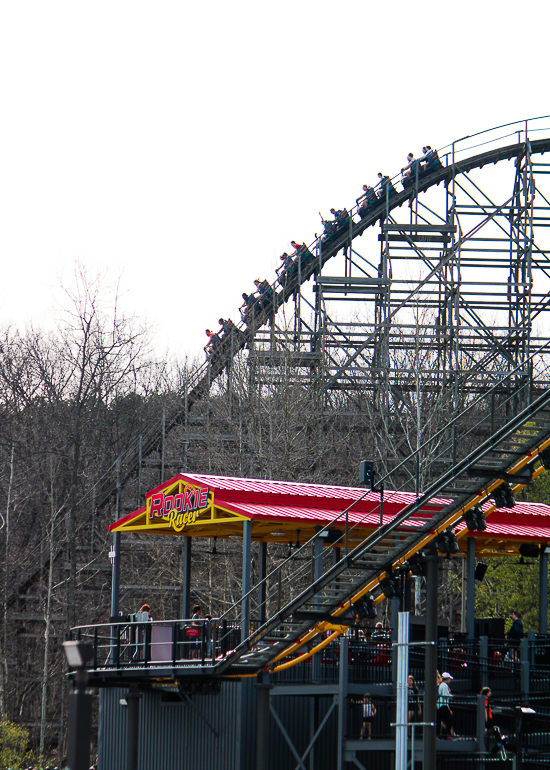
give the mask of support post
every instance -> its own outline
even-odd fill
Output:
[[[346,712],[348,681],[349,639],[345,636],[340,637],[339,661],[338,702],[338,710],[337,759],[336,770],[344,770],[344,744],[346,732]]]
[[[539,600],[538,623],[538,632],[541,634],[548,634],[548,554],[545,546],[543,545],[539,559]]]
[[[426,595],[426,612],[425,683],[424,713],[426,722],[431,724],[424,727],[424,760],[423,767],[428,768],[436,768],[436,727],[437,715],[436,711],[437,691],[436,673],[437,669],[437,616],[438,580],[438,565],[439,559],[437,555],[433,554],[427,558]]]
[[[408,671],[409,649],[409,612],[401,612],[398,616],[398,627],[397,646],[393,649],[397,650],[396,709],[396,743],[395,766],[396,770],[407,770],[407,743],[408,721]],[[411,763],[414,768],[414,755]]]
[[[475,639],[475,538],[469,536],[467,539],[467,600],[466,604],[467,622],[467,632],[469,641]]]
[[[67,767],[71,770],[88,770],[90,761],[91,724],[92,720],[92,695],[86,692],[87,678],[87,671],[83,668],[77,670],[75,676],[76,689],[69,696],[68,748],[67,753]]]
[[[523,695],[528,696],[530,691],[530,667],[529,644],[529,638],[524,638],[520,640],[520,672],[521,690]]]
[[[399,597],[394,597],[390,600],[391,612],[391,631],[392,653],[392,682],[397,683],[397,678],[398,645],[397,647],[398,637],[399,617],[400,605],[400,601]]]
[[[259,559],[259,567],[258,612],[258,616],[259,624],[262,625],[266,620],[267,584],[265,580],[267,573],[267,542],[260,542]]]
[[[484,695],[477,695],[476,724],[476,734],[477,750],[479,753],[484,752],[486,748],[485,741],[485,731],[486,727],[485,712],[485,703],[486,699]]]
[[[251,520],[243,520],[242,564],[242,583],[241,624],[241,641],[243,641],[249,636],[250,614],[250,605],[249,598],[244,598],[249,591],[251,586]]]
[[[182,584],[181,615],[182,618],[191,618],[191,566],[192,538],[189,536],[183,537],[182,552],[181,574]]]
[[[120,574],[121,539],[121,532],[113,532],[113,540],[111,553],[112,571],[111,600],[111,618],[114,623],[119,613]]]
[[[257,682],[255,688],[257,693],[256,712],[256,770],[269,770],[270,760],[270,691],[273,685],[270,682],[270,676],[266,673],[260,673],[257,678]]]
[[[317,535],[314,540],[312,546],[313,572],[313,581],[318,580],[322,576],[323,568],[323,540]],[[321,601],[318,597],[315,603],[317,604]]]
[[[126,770],[138,770],[139,721],[139,706],[140,694],[136,686],[132,686],[126,696],[127,708],[127,730],[126,753]]]

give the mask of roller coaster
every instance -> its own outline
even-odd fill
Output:
[[[404,467],[391,444],[392,418],[400,409],[418,413],[421,393],[432,393],[432,408],[456,417],[468,399],[490,391],[498,401],[502,390],[495,386],[504,374],[513,372],[507,386],[515,391],[514,410],[527,404],[532,394],[546,385],[550,268],[545,238],[550,221],[550,192],[544,188],[550,165],[542,160],[550,145],[549,138],[534,138],[545,132],[545,117],[509,124],[466,137],[438,150],[440,162],[417,168],[400,192],[398,175],[379,188],[366,207],[352,206],[344,223],[326,239],[317,236],[298,256],[283,280],[274,281],[240,324],[219,343],[213,356],[192,373],[178,404],[168,416],[162,433],[155,425],[121,457],[95,489],[95,505],[101,509],[138,471],[145,458],[159,450],[164,434],[185,423],[192,406],[208,395],[222,373],[230,373],[233,361],[246,348],[251,379],[261,390],[276,387],[283,375],[322,392],[327,412],[353,394],[371,393],[367,417],[378,429],[377,458],[386,473]],[[408,222],[398,221],[397,215],[404,207]],[[410,470],[398,481],[410,483]],[[337,275],[326,275],[332,264]]]
[[[370,393],[374,419],[378,420],[382,486],[399,477],[416,480],[416,500],[355,548],[347,548],[339,563],[329,563],[329,548],[317,559],[315,578],[291,601],[281,602],[285,585],[302,584],[311,565],[302,559],[307,542],[266,578],[269,611],[265,622],[242,639],[227,655],[212,660],[207,668],[213,676],[254,674],[267,666],[276,671],[286,664],[280,661],[307,645],[307,657],[323,646],[346,629],[346,617],[367,596],[384,597],[394,575],[410,569],[411,560],[432,543],[442,552],[445,535],[477,505],[491,503],[487,515],[496,507],[503,492],[513,493],[542,473],[550,463],[550,395],[547,372],[550,337],[545,315],[549,306],[550,262],[545,239],[550,220],[550,193],[543,188],[550,166],[541,159],[550,148],[550,138],[532,138],[545,129],[540,118],[495,128],[457,141],[438,151],[439,162],[417,167],[399,192],[397,179],[385,180],[365,207],[350,207],[340,226],[298,249],[291,269],[268,287],[240,324],[217,345],[211,357],[194,372],[180,403],[164,424],[166,432],[183,423],[190,408],[208,394],[213,384],[246,347],[253,380],[259,388],[277,387],[283,367],[300,383],[320,388],[328,410],[335,394]],[[428,432],[417,431],[416,448],[405,456],[390,458],[391,420],[397,404],[417,408],[420,391],[432,393],[446,419]],[[118,460],[118,479],[106,478],[96,493],[96,506],[105,505],[139,469],[144,458],[160,449],[159,428],[153,428],[134,449]],[[335,318],[342,302],[359,302],[368,318]],[[364,234],[377,244],[378,262],[360,254],[357,242]],[[239,623],[241,600],[218,621]],[[447,501],[441,511],[425,519],[435,495]],[[421,484],[418,471],[420,463],[428,463],[432,474]],[[327,265],[343,265],[343,275],[329,276],[324,270]],[[482,186],[486,166],[499,172]],[[344,523],[347,511],[341,511],[328,527]],[[405,205],[408,222],[397,221],[397,213]],[[509,177],[512,186],[503,196],[502,185]],[[292,306],[290,325],[284,311]]]

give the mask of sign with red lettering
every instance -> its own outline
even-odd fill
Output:
[[[181,492],[170,494],[163,492],[153,492],[147,500],[147,524],[153,524],[162,520],[179,533],[185,526],[194,524],[197,520],[201,511],[208,508],[208,497],[209,491],[208,487],[194,487],[187,485]]]

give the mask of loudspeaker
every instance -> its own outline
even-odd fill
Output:
[[[487,636],[498,639],[505,639],[505,618],[475,618],[475,637],[483,636]]]
[[[481,581],[484,579],[486,572],[488,568],[488,564],[480,562],[476,566],[474,576],[476,581]]]

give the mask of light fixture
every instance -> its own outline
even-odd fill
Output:
[[[386,577],[380,582],[380,586],[386,598],[389,599],[393,598],[398,595],[399,591],[399,583],[395,576],[390,573],[386,573]]]
[[[483,562],[478,562],[475,568],[474,575],[474,579],[481,582],[484,578],[488,568],[488,564]]]
[[[415,552],[408,560],[408,564],[411,574],[417,577],[421,577],[427,575],[427,566],[425,556],[423,552]]]
[[[539,457],[545,470],[546,470],[550,469],[550,447],[547,448],[541,452],[539,452]]]
[[[270,532],[271,536],[276,537],[284,537],[287,533],[280,531],[276,532]]]
[[[476,505],[468,510],[465,514],[464,517],[467,527],[469,531],[476,531],[483,532],[487,527],[487,525],[484,513],[480,505]]]
[[[375,475],[374,468],[374,462],[365,460],[360,463],[360,483],[365,484],[371,488],[374,486],[374,479]]]
[[[504,483],[491,493],[494,499],[497,508],[513,508],[515,505],[515,496],[513,490],[507,483]]]
[[[69,667],[71,668],[80,669],[85,667],[88,662],[93,658],[93,646],[90,644],[84,643],[80,641],[64,641],[63,645],[65,656]]]
[[[449,529],[438,534],[436,541],[436,546],[439,552],[445,553],[449,556],[454,553],[457,553],[460,549],[457,539],[452,529]]]
[[[539,557],[540,553],[539,545],[535,543],[524,543],[519,546],[518,550],[521,556],[527,558],[535,558]]]

